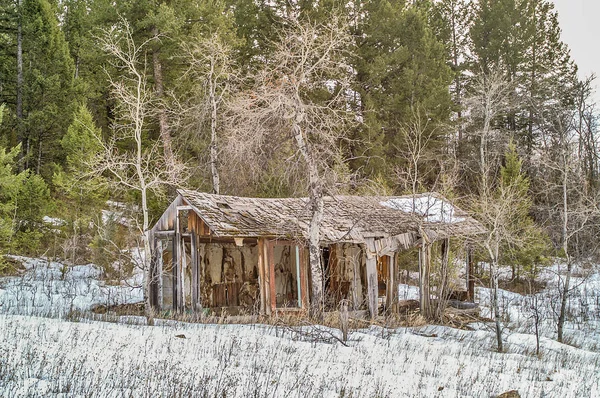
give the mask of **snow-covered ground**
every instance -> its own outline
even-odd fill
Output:
[[[74,311],[86,311],[97,305],[109,305],[140,302],[143,298],[143,292],[141,288],[142,277],[139,273],[117,285],[108,285],[100,279],[102,271],[92,264],[87,265],[67,266],[63,264],[42,259],[12,256],[13,260],[20,261],[26,270],[20,276],[0,278],[0,313],[54,317],[65,317]]]
[[[546,283],[547,287],[539,293],[532,295],[522,295],[505,290],[499,289],[499,305],[506,336],[513,333],[533,334],[535,329],[536,312],[539,318],[539,329],[542,336],[555,340],[557,336],[557,323],[561,300],[559,292],[564,282],[565,265],[557,262],[553,265],[544,269],[538,279]],[[567,315],[565,325],[564,340],[574,346],[600,353],[600,270],[597,265],[592,268],[585,269],[580,266],[575,266],[574,274],[570,282],[571,290],[567,304]],[[491,290],[486,288],[476,288],[476,301],[481,304],[482,316],[491,318]]]
[[[486,324],[472,325],[479,330],[469,331],[438,326],[392,329],[376,327],[352,331],[347,347],[334,338],[314,338],[318,335],[342,337],[335,329],[296,328],[259,325],[208,325],[156,320],[155,326],[102,322],[76,318],[78,322],[54,318],[73,308],[85,310],[98,303],[132,302],[141,299],[141,292],[125,285],[109,287],[98,281],[99,271],[93,266],[72,267],[63,276],[61,264],[22,258],[28,268],[20,282],[18,278],[0,278],[0,397],[171,397],[176,396],[251,397],[489,397],[513,389],[518,390],[522,397],[600,397],[600,365],[598,317],[598,302],[592,303],[600,293],[600,279],[597,273],[575,279],[576,289],[567,326],[570,346],[553,341],[553,319],[545,321],[540,356],[535,355],[535,337],[531,333],[530,298],[503,291],[503,310],[506,315],[506,353],[495,353],[495,336]],[[551,269],[548,273],[549,288],[539,295],[551,295],[557,276]],[[488,309],[489,290],[478,288],[484,313]],[[407,298],[413,298],[416,289],[406,286],[402,290]],[[544,305],[544,311],[552,311],[552,305]]]

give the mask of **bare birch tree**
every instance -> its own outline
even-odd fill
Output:
[[[443,125],[432,125],[431,118],[421,110],[420,106],[415,106],[412,110],[412,117],[404,123],[400,130],[402,135],[401,142],[402,148],[397,148],[404,167],[399,167],[396,172],[401,185],[405,191],[410,192],[413,197],[412,205],[413,221],[424,236],[424,224],[426,220],[420,214],[429,214],[430,210],[438,204],[437,199],[428,200],[428,205],[424,206],[420,198],[417,203],[418,194],[425,191],[438,191],[444,194],[451,192],[456,185],[457,162],[453,156],[437,156],[430,148],[436,137],[444,127]],[[442,320],[449,293],[449,251],[449,240],[445,239],[440,244],[442,255],[439,270],[439,280],[437,286],[437,300],[433,309],[433,304],[429,299],[432,287],[429,280],[429,273],[420,276],[419,292],[423,316],[429,318],[433,317]],[[419,273],[423,274],[422,261],[420,261]],[[426,242],[424,238],[424,246],[430,246],[433,242]],[[431,248],[422,248],[431,253]],[[422,258],[427,256],[421,253]]]
[[[148,289],[150,281],[148,276],[150,270],[149,213],[148,196],[150,192],[157,192],[167,184],[176,185],[185,179],[183,166],[174,162],[168,162],[159,142],[153,141],[147,136],[146,120],[155,114],[155,105],[153,93],[147,81],[146,48],[152,39],[139,44],[134,41],[131,28],[127,21],[121,20],[119,24],[108,30],[99,38],[101,47],[107,54],[113,67],[119,72],[119,76],[107,76],[116,105],[116,119],[112,129],[112,135],[107,141],[96,135],[102,147],[99,157],[93,161],[94,172],[108,177],[111,185],[116,188],[137,191],[140,195],[140,207],[142,214],[142,223],[138,226],[144,251],[141,267],[144,273],[144,295],[146,311],[150,310]]]
[[[335,166],[341,160],[339,142],[349,118],[347,103],[347,92],[352,72],[346,61],[346,51],[353,42],[343,21],[335,16],[325,23],[302,22],[293,18],[285,20],[286,27],[282,30],[272,58],[254,78],[253,88],[237,95],[231,106],[230,135],[227,148],[228,156],[246,164],[257,163],[255,159],[261,155],[264,147],[286,139],[295,153],[302,161],[302,166],[308,177],[309,211],[311,216],[308,231],[309,255],[312,280],[312,307],[315,315],[321,315],[324,306],[323,277],[320,244],[320,231],[323,215],[323,196],[327,187],[328,175],[335,175]],[[288,166],[297,167],[298,163],[291,160],[286,162]],[[319,96],[325,100],[316,100]]]
[[[495,324],[498,352],[503,351],[502,330],[498,299],[498,271],[501,252],[502,247],[506,245],[518,246],[522,244],[523,235],[514,230],[515,225],[514,220],[519,208],[515,205],[515,201],[522,199],[522,193],[519,187],[512,184],[503,184],[501,180],[496,189],[490,179],[493,170],[498,168],[497,156],[492,156],[489,145],[496,131],[493,122],[500,115],[510,109],[511,86],[505,79],[500,71],[492,71],[488,73],[481,73],[475,80],[472,86],[470,95],[465,101],[470,113],[471,120],[478,125],[476,132],[479,136],[479,178],[476,185],[477,191],[474,196],[472,207],[475,212],[475,217],[481,221],[488,231],[483,240],[483,246],[489,257],[490,265],[490,285],[492,296],[491,304]]]
[[[488,189],[489,183],[489,175],[492,167],[489,145],[495,131],[493,124],[494,119],[499,115],[510,109],[511,105],[509,100],[512,92],[511,85],[506,80],[500,71],[493,71],[487,74],[483,73],[479,74],[475,79],[470,94],[465,101],[466,106],[470,112],[470,117],[480,124],[476,130],[476,134],[480,136],[479,155],[479,171],[481,179],[480,187],[484,190]]]
[[[558,311],[557,330],[557,340],[563,343],[568,300],[571,289],[571,280],[574,262],[573,241],[581,232],[590,227],[591,222],[598,216],[598,192],[588,189],[588,183],[583,159],[579,159],[578,148],[581,137],[578,130],[580,126],[579,111],[573,107],[557,104],[542,114],[543,122],[542,144],[543,148],[542,169],[544,173],[544,187],[542,193],[545,199],[549,220],[559,220],[560,224],[557,229],[560,230],[560,247],[566,262],[566,271],[564,278],[559,274],[560,306]]]
[[[183,44],[186,57],[190,64],[187,74],[200,84],[195,90],[195,105],[192,110],[198,131],[198,136],[204,135],[204,129],[207,125],[210,132],[210,143],[209,148],[211,177],[213,193],[220,194],[221,188],[219,166],[219,131],[223,122],[221,116],[224,106],[224,102],[238,78],[235,68],[233,49],[217,32],[207,38],[202,38]]]

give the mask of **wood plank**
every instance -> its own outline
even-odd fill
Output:
[[[178,294],[179,264],[178,258],[179,256],[179,235],[176,229],[175,233],[172,246],[172,272],[173,276],[172,287],[173,294],[172,299],[172,311],[178,311],[179,307],[178,299],[179,293]]]
[[[164,302],[163,293],[163,261],[164,245],[163,241],[159,239],[157,243],[158,243],[158,260],[157,264],[158,286],[158,300],[157,305],[160,310],[164,309],[163,308],[163,300]]]
[[[361,278],[360,274],[361,272],[361,260],[358,258],[352,258],[351,260],[353,268],[352,290],[353,294],[352,293],[353,305],[353,310],[356,310],[360,308],[362,299],[362,290],[359,283]]]
[[[274,245],[274,241],[268,241],[268,255],[269,277],[270,304],[272,313],[276,311],[276,295],[275,272],[275,266]]]
[[[300,245],[300,258],[301,268],[300,266],[301,274],[301,282],[302,300],[303,308],[308,310],[310,303],[309,296],[310,294],[308,290],[308,257],[306,253],[306,247]]]
[[[472,247],[469,245],[467,248],[467,259],[466,263],[467,271],[467,299],[472,302],[474,302],[475,282],[474,270],[473,251]]]
[[[150,268],[148,274],[149,279],[145,282],[149,285],[148,286],[149,303],[152,309],[157,309],[158,296],[157,289],[157,278],[156,274],[158,253],[157,248],[157,238],[155,237],[152,241],[150,263]]]
[[[176,232],[173,230],[157,230],[159,231],[154,231],[154,235],[157,236],[167,236],[172,235]]]
[[[270,287],[271,279],[269,268],[269,251],[268,249],[269,243],[266,239],[263,244],[263,265],[264,267],[263,271],[265,276],[264,293],[265,291],[265,311],[267,315],[271,315],[272,311],[271,302],[271,291]]]
[[[378,308],[377,304],[378,292],[377,269],[377,259],[375,256],[371,256],[367,255],[366,262],[367,279],[368,289],[368,299],[369,309],[370,315],[372,319],[377,316]]]
[[[260,304],[260,314],[263,315],[266,313],[265,307],[266,301],[266,294],[265,290],[267,285],[265,277],[264,256],[264,239],[258,238],[258,262],[259,282]]]
[[[419,284],[420,306],[421,314],[426,318],[430,318],[430,286],[429,288],[430,275],[431,244],[424,243],[420,248],[419,263]]]
[[[192,292],[192,310],[196,311],[201,307],[198,305],[199,301],[199,286],[200,288],[199,279],[199,265],[197,247],[196,234],[192,228],[191,237],[191,256],[192,278],[192,282],[191,286]]]
[[[180,265],[179,286],[178,288],[179,292],[179,310],[184,311],[186,307],[185,292],[185,274],[187,267],[187,256],[185,250],[185,241],[181,238],[181,234],[179,234],[180,240],[180,252],[179,261]]]
[[[324,278],[329,278],[329,292],[324,292],[324,294],[333,294],[336,299],[338,298],[339,289],[338,276],[338,265],[337,244],[333,244],[329,246],[330,252],[328,268],[329,274],[324,276]]]
[[[388,256],[389,272],[388,276],[388,280],[386,284],[386,307],[389,312],[397,301],[397,297],[396,278],[395,272],[396,274],[396,267],[395,263],[396,261],[396,257],[395,253],[390,256]]]
[[[378,315],[378,304],[377,306],[378,290],[377,265],[377,258],[375,246],[375,240],[372,238],[367,238],[365,242],[366,272],[369,311],[372,319]]]

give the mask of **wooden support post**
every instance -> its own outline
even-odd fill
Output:
[[[186,305],[185,282],[185,275],[188,264],[187,263],[187,257],[185,247],[185,241],[181,238],[180,265],[179,288],[180,298],[179,296],[180,310],[185,312]]]
[[[157,283],[157,262],[158,258],[157,243],[157,238],[155,237],[152,242],[152,245],[150,262],[149,283],[148,282],[149,290],[149,301],[151,308],[156,309],[158,300]]]
[[[199,281],[199,266],[197,244],[197,237],[194,231],[192,229],[191,236],[191,256],[192,278],[191,286],[192,306],[192,310],[195,311],[199,310],[201,307],[199,304],[199,296],[200,298],[199,289],[200,284]]]
[[[352,289],[353,309],[357,310],[360,308],[362,296],[362,290],[359,286],[360,280],[360,272],[361,272],[360,268],[361,260],[360,258],[353,257],[351,258],[353,270]]]
[[[419,284],[420,306],[421,314],[426,318],[430,318],[430,287],[429,289],[430,271],[431,245],[424,242],[419,251]]]
[[[179,296],[178,290],[179,268],[179,263],[178,259],[179,255],[179,239],[180,239],[178,231],[176,231],[174,237],[172,244],[172,274],[173,278],[172,283],[172,288],[173,292],[172,299],[172,311],[179,311],[178,295]]]
[[[158,256],[157,261],[158,295],[157,306],[159,310],[163,310],[163,261],[164,245],[162,239],[159,239],[157,243],[157,250]]]
[[[378,312],[378,307],[377,303],[378,293],[377,270],[377,260],[376,256],[369,257],[367,254],[366,263],[367,276],[368,292],[368,298],[370,315],[372,319],[376,317]]]
[[[300,272],[301,280],[302,302],[303,308],[308,310],[310,307],[308,285],[308,270],[307,251],[305,247],[301,245],[300,250]]]
[[[296,273],[297,287],[296,285],[297,291],[297,300],[298,308],[302,308],[302,299],[303,293],[301,287],[301,269],[300,252],[300,248],[297,244],[295,247],[295,259]]]
[[[449,296],[448,286],[449,272],[449,256],[450,240],[451,239],[447,238],[441,241],[441,276],[440,285],[438,288],[438,302],[436,308],[436,315],[438,319],[442,319],[445,309],[447,300]]]
[[[275,266],[274,245],[274,241],[268,241],[267,243],[268,253],[267,258],[269,281],[269,289],[270,305],[271,313],[274,313],[276,309],[276,299],[275,272]]]
[[[473,253],[472,249],[469,245],[467,248],[467,259],[466,263],[467,269],[467,298],[470,302],[474,302],[474,291],[475,285],[474,270]]]
[[[366,244],[366,269],[367,275],[368,297],[370,316],[373,320],[378,314],[378,307],[377,303],[378,295],[377,260],[377,256],[375,250],[374,239],[367,239]]]
[[[398,296],[396,264],[396,253],[389,256],[389,271],[388,282],[386,288],[386,302],[387,312],[392,311],[394,306],[398,300]]]
[[[266,287],[267,285],[266,280],[265,269],[264,246],[264,239],[259,237],[258,242],[258,262],[259,282],[260,304],[260,314],[262,315],[266,314]]]

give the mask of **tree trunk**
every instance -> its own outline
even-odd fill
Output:
[[[502,329],[501,322],[498,299],[498,249],[499,243],[488,243],[486,246],[491,259],[490,266],[490,280],[492,292],[492,309],[495,323],[495,327],[497,342],[497,352],[503,352]]]
[[[567,169],[568,165],[567,160],[567,153],[564,143],[563,145],[562,152],[563,182],[562,180],[563,206],[562,246],[563,251],[567,260],[567,272],[561,295],[561,304],[558,321],[557,330],[557,340],[562,343],[564,337],[563,333],[566,316],[566,310],[570,285],[570,281],[572,270],[572,261],[569,254],[568,218],[568,191],[567,187],[568,179],[568,174]]]
[[[452,54],[455,77],[454,81],[455,87],[455,102],[458,107],[457,116],[460,123],[462,116],[462,94],[461,77],[458,63],[459,59],[458,48],[456,13],[456,10],[453,6],[451,13],[452,39]],[[459,124],[458,131],[458,141],[462,141],[463,137],[463,129],[461,124]]]
[[[323,216],[323,191],[317,165],[314,159],[299,123],[295,123],[293,127],[294,136],[299,150],[308,167],[310,188],[309,193],[310,199],[309,204],[311,212],[311,219],[309,227],[309,258],[312,280],[312,301],[311,310],[314,317],[321,318],[324,308],[323,279],[323,271],[321,263],[320,238],[320,232]],[[302,120],[304,114],[300,114],[297,119]]]
[[[449,251],[449,246],[450,240],[447,238],[442,241],[441,252],[442,250],[441,267],[441,279],[440,283],[439,290],[436,315],[437,319],[441,321],[443,319],[444,311],[446,307],[446,303],[448,298],[448,279]]]
[[[216,95],[216,82],[214,81],[215,71],[215,67],[214,58],[211,58],[210,73],[208,77],[209,85],[209,98],[211,109],[211,132],[210,155],[211,172],[213,188],[213,193],[218,194],[220,193],[220,180],[218,168],[218,159],[217,114],[217,109],[218,105]]]
[[[159,132],[161,140],[163,144],[163,149],[166,162],[168,167],[173,164],[174,158],[172,148],[172,141],[169,128],[167,113],[162,103],[158,111]],[[162,65],[160,59],[160,48],[154,48],[152,52],[153,71],[155,86],[155,92],[158,99],[161,100],[164,98],[164,89],[163,82]],[[152,29],[152,33],[155,37],[159,36],[158,28],[154,27]]]
[[[23,62],[22,39],[22,0],[18,0],[17,5],[18,20],[17,25],[17,76],[16,99],[17,134],[17,139],[20,144],[21,142],[21,160],[25,155],[25,150],[23,130]],[[22,170],[23,166],[20,161],[18,168]]]
[[[482,132],[480,143],[480,169],[482,181],[482,194],[487,194],[488,183],[487,180],[487,160],[486,162],[487,138],[491,123],[489,111],[490,104],[486,104],[486,111],[484,123],[484,128]],[[489,101],[487,97],[485,101]]]

